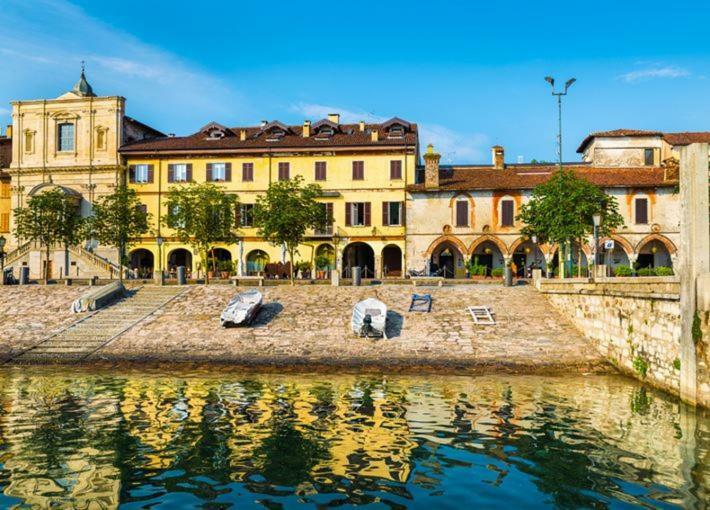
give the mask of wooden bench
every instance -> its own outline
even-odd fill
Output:
[[[230,280],[234,286],[239,286],[240,282],[245,282],[254,281],[258,282],[257,285],[262,288],[264,284],[264,276],[231,276]]]
[[[431,284],[436,283],[440,287],[442,287],[445,280],[445,277],[431,276],[411,276],[410,279],[412,280],[413,286],[417,286],[418,282],[423,284],[429,283]]]

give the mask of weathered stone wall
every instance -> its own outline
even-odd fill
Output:
[[[679,284],[676,278],[611,278],[599,280],[597,284],[582,280],[541,280],[537,282],[538,289],[594,343],[597,349],[621,370],[675,394],[679,393],[680,369],[680,313]]]

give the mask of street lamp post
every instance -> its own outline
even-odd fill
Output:
[[[569,87],[576,82],[576,78],[571,78],[566,81],[562,92],[557,92],[555,88],[555,78],[548,76],[544,78],[550,85],[552,89],[552,95],[557,97],[558,109],[558,159],[559,169],[563,170],[562,147],[562,97],[567,95]],[[572,270],[572,260],[569,254],[565,259],[567,267],[567,272],[571,274]],[[571,251],[570,243],[568,242],[565,248]]]
[[[4,236],[0,236],[0,285],[5,285],[5,273],[4,269],[5,255],[6,255],[4,250],[6,243],[6,239]]]
[[[601,213],[596,213],[591,217],[593,218],[594,230],[593,232],[594,236],[594,251],[593,249],[594,262],[592,268],[592,281],[594,281],[596,277],[597,267],[599,260],[598,254],[599,244],[599,231],[601,223]]]
[[[158,264],[159,278],[159,282],[161,286],[164,285],[163,257],[162,256],[162,247],[165,240],[160,236],[156,237],[156,242],[158,246],[158,250],[159,260]]]

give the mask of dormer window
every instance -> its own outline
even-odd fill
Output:
[[[398,125],[394,125],[389,129],[388,134],[388,138],[403,138],[404,136],[405,130],[404,126]]]
[[[225,132],[220,130],[215,129],[208,132],[208,134],[207,139],[212,140],[216,140],[221,139],[225,137]]]
[[[284,130],[280,129],[272,129],[267,135],[267,141],[278,141],[282,140],[286,133]]]
[[[204,135],[206,140],[218,140],[223,138],[228,135],[226,127],[218,123],[214,122],[211,122],[199,130]]]
[[[327,139],[332,137],[335,133],[335,131],[332,127],[328,126],[325,126],[318,130],[318,131],[316,135],[316,139]]]

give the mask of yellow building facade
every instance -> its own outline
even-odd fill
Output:
[[[344,277],[349,277],[351,267],[362,266],[366,277],[402,277],[406,263],[405,234],[406,186],[414,183],[418,151],[417,125],[395,118],[381,124],[341,124],[337,113],[326,119],[313,123],[306,121],[300,126],[288,126],[276,121],[263,123],[259,127],[228,128],[212,122],[194,134],[184,137],[168,137],[125,145],[120,151],[125,160],[126,180],[137,192],[151,218],[151,232],[134,245],[129,253],[131,269],[145,276],[184,265],[195,278],[204,273],[199,255],[188,245],[179,242],[173,231],[165,227],[167,194],[171,188],[191,182],[212,182],[237,195],[240,205],[238,242],[231,245],[216,245],[215,258],[233,261],[233,271],[239,275],[269,274],[268,264],[288,262],[285,250],[261,239],[251,221],[251,209],[259,195],[265,193],[270,184],[279,180],[302,176],[305,182],[319,184],[324,191],[320,200],[327,208],[334,223],[323,232],[312,232],[298,249],[296,261],[308,262],[315,269],[317,256],[328,256]]]

